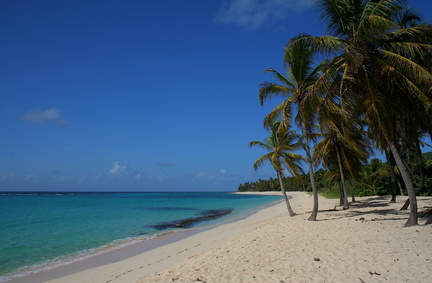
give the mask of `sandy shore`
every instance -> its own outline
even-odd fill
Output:
[[[409,213],[397,211],[405,199],[400,198],[396,204],[388,204],[389,197],[363,197],[347,211],[333,210],[339,201],[320,198],[320,213],[316,222],[307,221],[312,205],[312,198],[304,192],[288,193],[293,197],[291,201],[293,209],[298,215],[294,217],[288,217],[284,202],[264,209],[244,219],[197,233],[188,237],[116,262],[94,267],[49,281],[58,283],[79,282],[212,282],[431,282],[432,274],[432,225],[424,225],[427,219],[421,217],[419,226],[403,228]],[[432,206],[432,197],[419,197],[419,210]]]

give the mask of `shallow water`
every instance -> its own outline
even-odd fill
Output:
[[[11,275],[20,276],[31,270],[45,269],[83,258],[151,237],[166,231],[180,229],[176,225],[162,229],[157,229],[158,225],[188,221],[188,227],[192,227],[208,225],[240,215],[249,210],[282,199],[278,196],[265,196],[207,192],[207,193],[65,193],[0,194],[0,214],[1,220],[0,239],[0,282],[6,280]],[[202,216],[211,215],[210,211],[231,211],[208,220]]]

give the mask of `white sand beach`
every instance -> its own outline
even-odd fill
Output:
[[[418,226],[405,228],[404,224],[408,217],[408,211],[399,212],[399,209],[406,198],[400,196],[397,203],[389,203],[389,197],[361,197],[349,210],[343,211],[338,207],[334,210],[339,200],[330,200],[320,197],[320,213],[316,222],[307,221],[313,202],[311,195],[301,192],[289,192],[293,209],[299,215],[289,218],[284,202],[271,207],[266,208],[244,219],[216,227],[149,251],[112,263],[81,270],[68,270],[66,277],[58,273],[57,278],[48,282],[58,283],[93,282],[113,282],[117,283],[146,282],[431,282],[432,274],[432,225],[424,225],[427,219],[420,217]],[[419,197],[419,211],[432,206],[432,197]]]

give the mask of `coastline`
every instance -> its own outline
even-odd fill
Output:
[[[36,274],[20,282],[49,282],[53,283],[92,282],[114,282],[118,283],[135,282],[252,282],[331,282],[428,282],[432,276],[432,247],[429,242],[432,237],[432,225],[425,225],[426,218],[419,219],[420,225],[412,227],[403,227],[408,217],[408,212],[398,210],[406,198],[399,197],[397,204],[389,203],[389,197],[362,197],[348,210],[342,211],[337,205],[339,200],[331,200],[320,197],[320,211],[316,222],[307,221],[313,202],[311,196],[303,192],[288,192],[293,209],[298,215],[294,217],[288,216],[284,202],[260,210],[254,214],[230,223],[208,228],[156,248],[138,253],[114,262],[79,269],[71,265],[50,280],[34,281]],[[419,211],[432,205],[432,197],[419,197]],[[110,256],[105,254],[100,257],[106,261]]]
[[[283,201],[280,200],[252,209],[241,214],[209,225],[202,226],[165,232],[146,239],[139,240],[133,239],[131,245],[124,241],[124,245],[118,246],[115,243],[114,246],[100,248],[87,255],[81,259],[75,261],[62,263],[57,266],[51,266],[47,265],[48,268],[43,268],[34,273],[30,272],[26,275],[13,278],[5,282],[17,283],[34,282],[47,282],[53,280],[53,282],[63,277],[87,271],[88,270],[120,262],[146,253],[152,250],[160,248],[186,239],[200,233],[225,225],[240,221],[262,210],[276,205]],[[78,282],[73,279],[69,282]],[[62,279],[57,282],[64,282]],[[271,195],[281,195],[275,193]],[[237,192],[232,193],[237,194]]]

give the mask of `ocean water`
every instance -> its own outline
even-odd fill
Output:
[[[97,254],[150,238],[169,231],[214,224],[243,214],[282,199],[278,196],[243,195],[219,192],[202,192],[198,193],[20,193],[0,193],[0,283],[11,278],[69,263]]]

